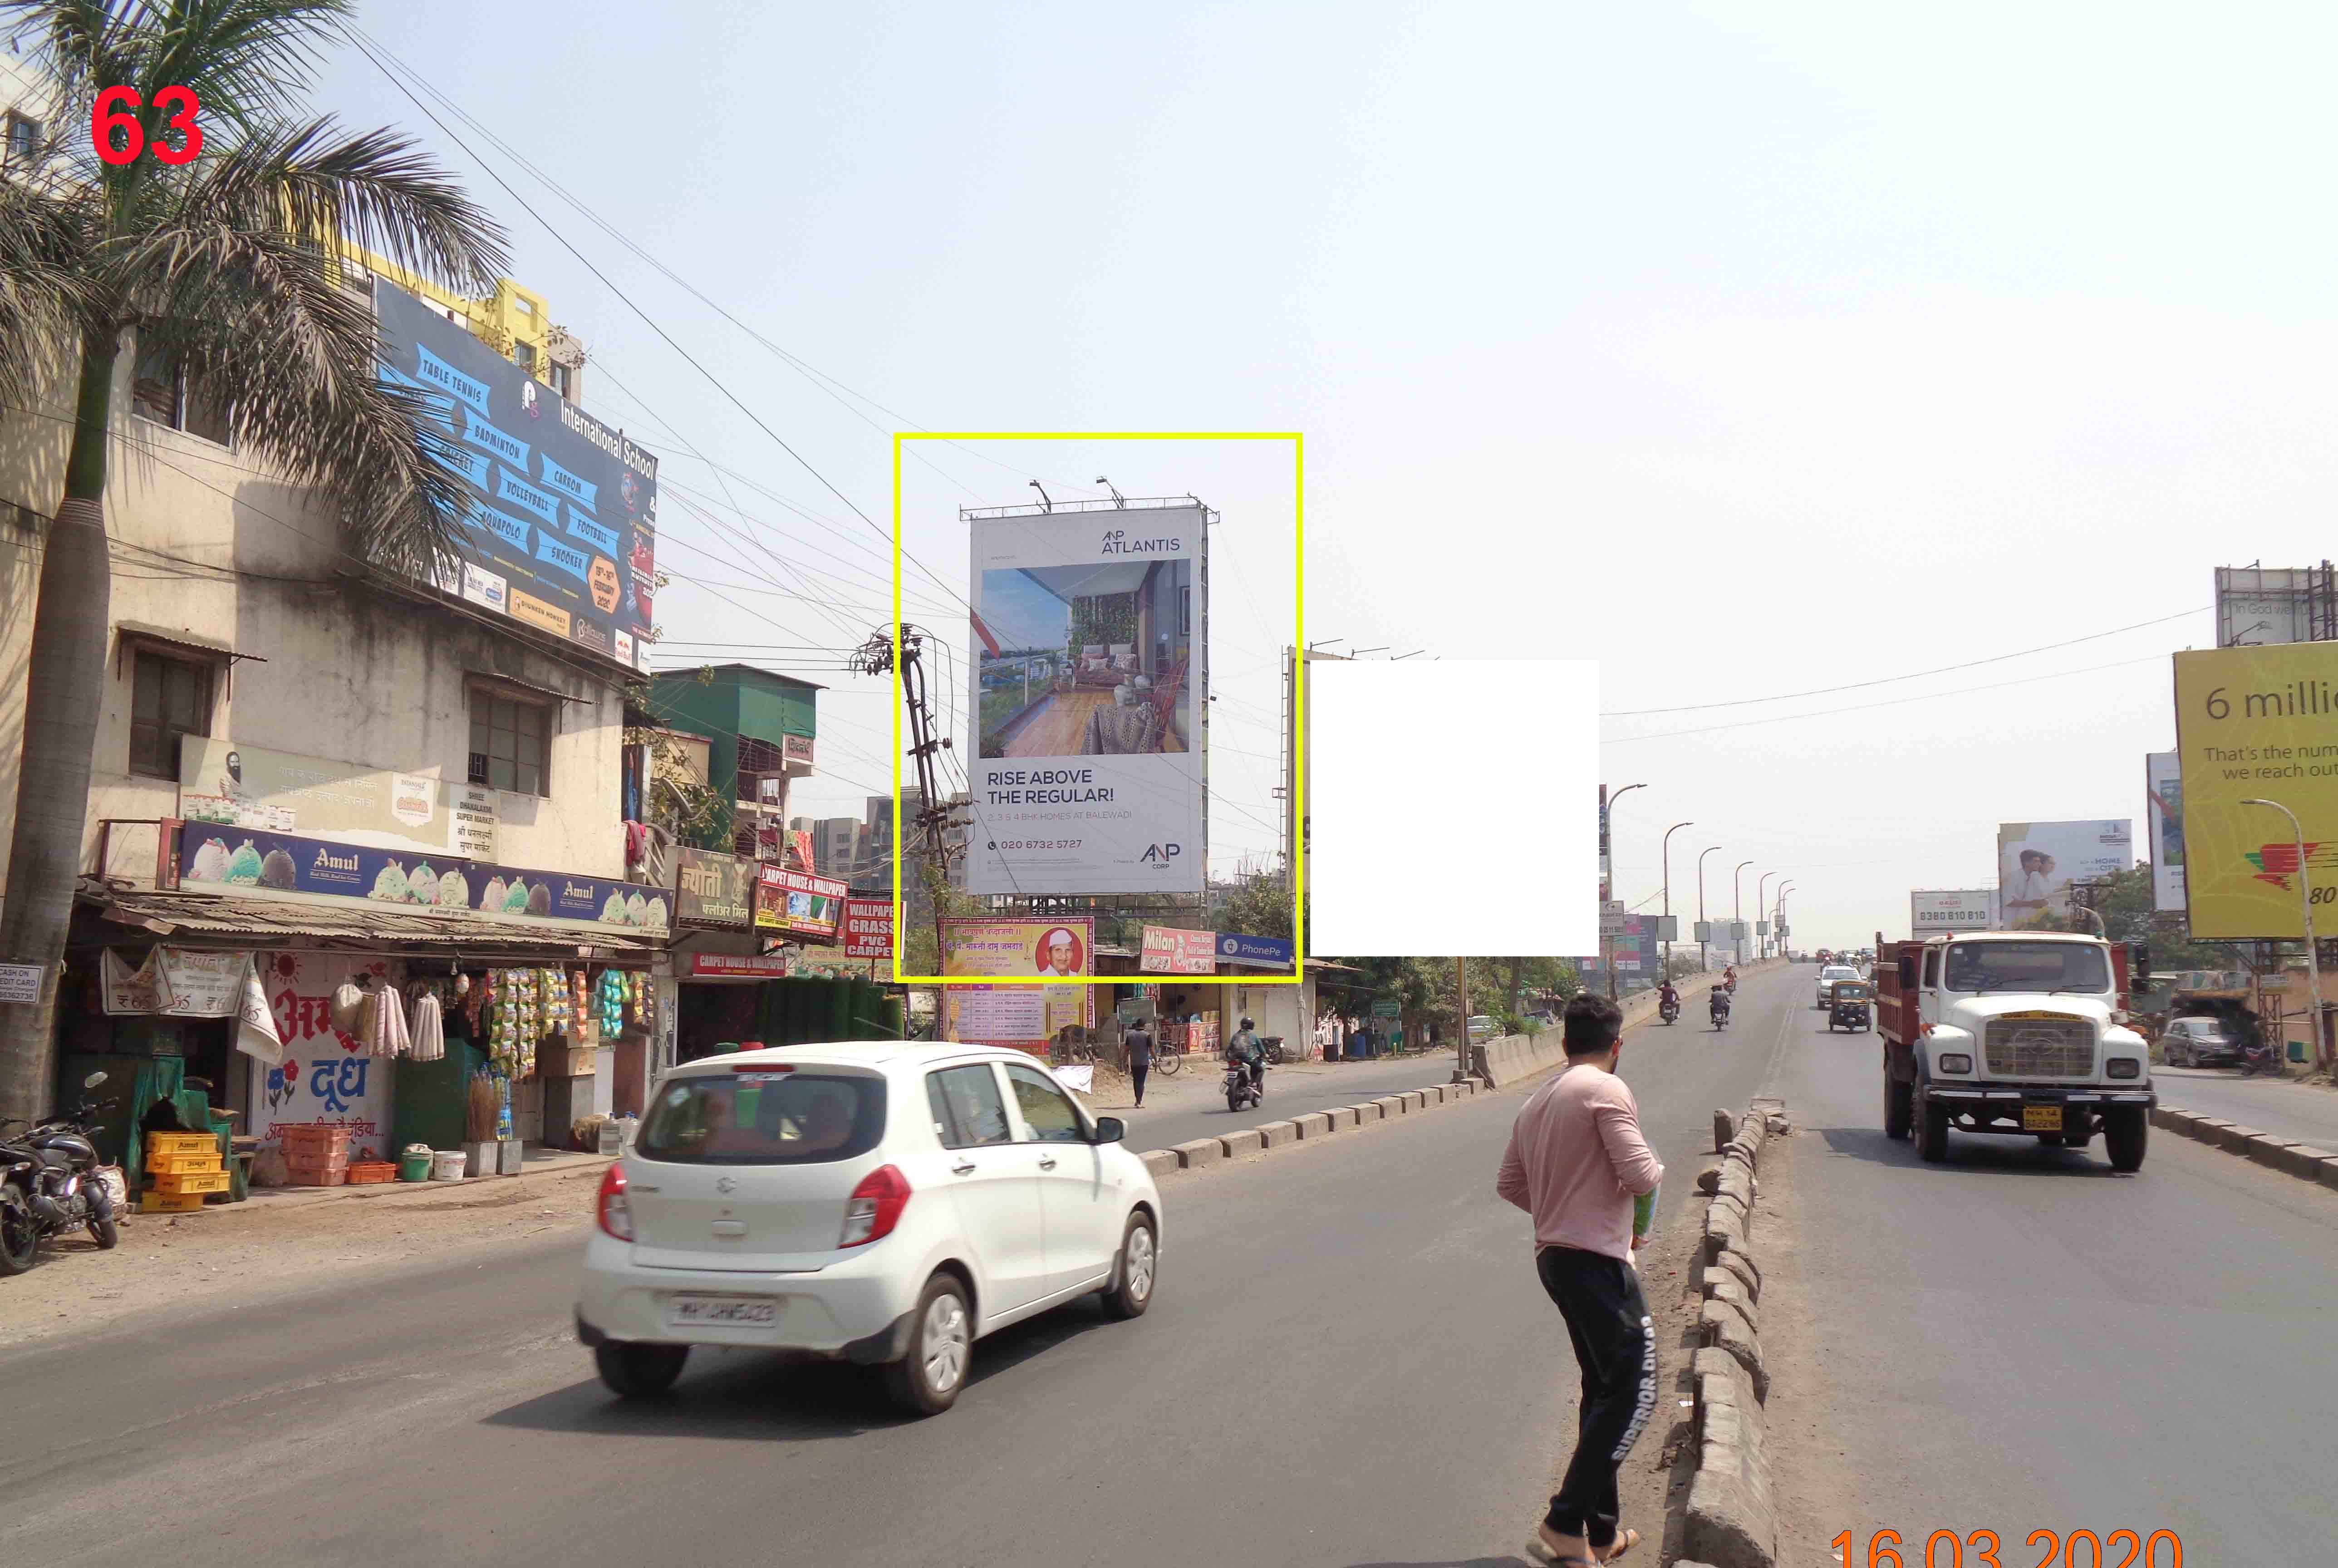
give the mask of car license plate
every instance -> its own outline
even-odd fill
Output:
[[[2063,1114],[2061,1107],[2053,1105],[2024,1105],[2022,1112],[2022,1126],[2025,1131],[2042,1132],[2059,1132],[2063,1130]]]
[[[669,1327],[731,1326],[735,1327],[768,1327],[775,1325],[779,1303],[775,1298],[764,1297],[707,1295],[678,1295],[668,1299],[665,1320]]]

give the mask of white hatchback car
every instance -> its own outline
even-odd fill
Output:
[[[621,1396],[660,1392],[674,1383],[693,1344],[763,1348],[882,1367],[894,1398],[916,1414],[948,1409],[965,1383],[974,1339],[1083,1296],[1100,1292],[1110,1315],[1130,1318],[1145,1311],[1156,1285],[1163,1205],[1147,1167],[1124,1145],[1118,1118],[1091,1118],[1038,1061],[1020,1052],[952,1044],[861,1042],[781,1047],[691,1062],[663,1076],[632,1143],[604,1176],[584,1260],[575,1319],[604,1383]]]
[[[1823,1010],[1831,1004],[1833,985],[1839,981],[1860,981],[1862,977],[1858,968],[1845,965],[1830,965],[1823,968],[1817,983],[1815,1007]]]

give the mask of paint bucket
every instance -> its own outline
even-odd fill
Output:
[[[421,1182],[431,1178],[434,1152],[426,1149],[419,1152],[408,1152],[402,1154],[399,1161],[398,1181],[408,1182]]]
[[[434,1151],[431,1159],[430,1180],[441,1181],[459,1181],[465,1179],[467,1158],[464,1151],[458,1149],[451,1151]]]

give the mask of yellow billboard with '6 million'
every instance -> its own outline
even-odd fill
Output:
[[[2304,887],[2311,887],[2318,936],[2338,936],[2338,642],[2306,642],[2180,652],[2173,655],[2190,935],[2201,940],[2297,939],[2303,936]],[[2297,818],[2296,831],[2283,809],[2252,801],[2273,801]]]

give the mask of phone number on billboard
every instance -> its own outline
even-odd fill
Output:
[[[1084,840],[1068,840],[1001,841],[995,845],[996,848],[1005,851],[1046,850],[1067,850],[1080,848]]]

